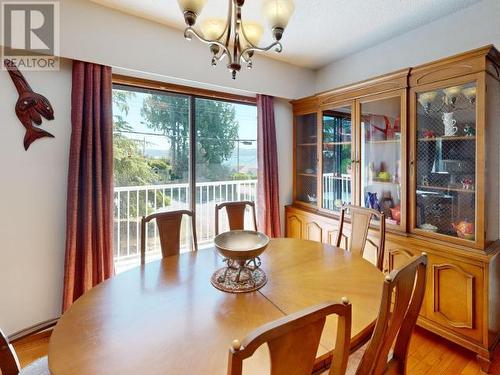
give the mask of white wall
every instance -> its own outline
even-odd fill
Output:
[[[499,49],[500,45],[500,0],[483,0],[483,1],[460,11],[365,50],[337,61],[319,70],[316,77],[316,92],[325,91],[336,87],[366,79],[400,69],[425,63],[441,58],[494,43]]]
[[[279,178],[279,187],[281,214],[282,235],[284,236],[284,225],[285,223],[284,206],[292,202],[293,186],[293,130],[293,116],[291,104],[286,99],[275,98],[275,120],[277,139]]]
[[[256,60],[254,71],[241,73],[236,81],[232,81],[227,70],[220,67],[216,70],[210,69],[206,46],[185,41],[179,32],[171,31],[164,26],[130,16],[96,5],[85,0],[63,0],[61,4],[61,56],[111,65],[117,72],[138,75],[147,72],[149,78],[188,85],[249,94],[262,93],[284,98],[296,98],[408,66],[415,65],[491,43],[500,44],[500,29],[498,25],[500,0],[487,0],[448,17],[336,62],[316,73],[261,57]],[[0,166],[2,186],[0,193],[0,206],[3,210],[0,224],[0,325],[8,334],[41,321],[56,317],[60,311],[64,256],[66,184],[70,121],[71,63],[67,60],[62,62],[60,72],[26,72],[26,76],[35,90],[47,96],[54,106],[56,118],[49,126],[56,138],[35,142],[27,153],[22,146],[24,130],[13,112],[17,95],[8,75],[0,70],[0,122],[3,126],[0,141]],[[277,98],[275,110],[277,133],[281,207],[292,201],[292,118],[291,107],[286,99]]]
[[[0,218],[0,327],[8,334],[59,315],[61,307],[65,240],[67,168],[69,152],[69,141],[71,129],[70,114],[71,80],[71,63],[63,59],[60,72],[25,72],[24,74],[34,91],[46,96],[54,107],[55,121],[44,121],[44,128],[53,134],[55,138],[44,138],[33,143],[28,151],[24,151],[23,142],[25,130],[17,118],[14,110],[18,94],[7,72],[0,70],[0,120],[2,131],[0,139],[0,166],[1,176],[0,205],[2,212]]]
[[[71,126],[70,117],[71,79],[71,61],[63,59],[60,72],[23,72],[34,90],[46,96],[54,107],[55,121],[44,121],[44,128],[55,135],[54,139],[44,139],[34,142],[26,153],[23,146],[24,129],[15,115],[14,108],[18,96],[7,72],[0,71],[0,118],[3,128],[0,144],[0,169],[2,177],[2,186],[0,192],[0,206],[4,213],[0,218],[0,294],[2,302],[0,306],[0,326],[8,335],[42,321],[58,317],[61,307],[65,241],[67,171]],[[292,187],[292,117],[291,106],[287,99],[275,98],[275,115],[278,138],[278,150],[281,212],[284,212],[284,205],[291,203]]]
[[[60,72],[26,72],[25,75],[34,90],[48,97],[55,110],[55,121],[47,122],[56,139],[37,140],[26,153],[22,145],[24,130],[15,115],[14,108],[17,98],[17,93],[7,73],[0,70],[0,122],[3,126],[0,141],[0,166],[2,186],[0,193],[0,206],[3,211],[0,222],[0,327],[8,334],[58,316],[61,308],[65,241],[67,169],[70,133],[71,61],[63,59]],[[210,67],[208,48],[195,42],[188,43],[180,32],[172,31],[164,26],[99,6],[84,0],[63,0],[61,4],[61,56],[69,58],[111,65],[115,72],[168,82],[251,95],[261,93],[294,99],[314,92],[315,72],[261,57],[256,58],[253,71],[242,71],[235,82],[230,77],[229,71],[222,66],[215,70]],[[289,161],[291,153],[291,108],[286,99],[277,99],[276,116],[280,157],[281,204],[290,203],[292,171]]]
[[[253,93],[259,93],[292,99],[312,94],[315,86],[315,71],[297,67],[261,56],[256,56],[253,70],[242,69],[236,80],[232,80],[229,72],[222,63],[215,70],[211,66],[208,46],[194,40],[190,42],[185,40],[181,31],[175,31],[163,25],[123,13],[92,3],[87,0],[63,0],[61,4],[61,55],[70,58],[100,63],[122,68],[161,75],[166,80],[192,85],[194,83],[214,85],[214,88],[235,88]]]

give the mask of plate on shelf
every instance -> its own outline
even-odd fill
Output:
[[[432,232],[436,233],[438,231],[438,227],[437,227],[433,225],[428,223],[425,223],[421,225],[420,224],[419,229],[430,232]]]

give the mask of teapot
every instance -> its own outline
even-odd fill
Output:
[[[474,223],[469,222],[467,219],[464,220],[457,223],[452,223],[452,227],[456,232],[458,237],[463,239],[470,240],[474,240],[475,238],[475,234]]]

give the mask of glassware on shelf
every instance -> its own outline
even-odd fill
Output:
[[[352,109],[350,105],[323,111],[322,146],[322,178],[323,192],[322,207],[328,210],[339,212],[343,204],[350,204],[352,201],[352,190],[351,185],[353,169],[352,162],[351,148],[352,136],[352,124],[351,119]]]
[[[384,213],[388,224],[400,225],[401,221],[401,129],[400,121],[401,111],[401,98],[399,96],[371,101],[361,102],[361,198],[365,207],[375,209]]]
[[[296,199],[303,202],[315,205],[318,203],[316,198],[317,190],[317,117],[316,113],[302,115],[297,116],[295,121],[296,135]]]
[[[455,85],[427,92],[417,93],[417,101],[416,190],[416,227],[424,231],[470,240],[475,240],[475,229],[474,225],[476,214],[475,200],[476,158],[476,86],[474,82],[462,85]]]

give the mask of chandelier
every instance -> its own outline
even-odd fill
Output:
[[[294,11],[294,0],[263,0],[263,12],[266,16],[271,27],[274,41],[266,47],[258,47],[259,43],[264,31],[263,27],[258,22],[242,20],[242,10],[245,0],[229,0],[228,15],[226,20],[218,18],[208,18],[201,23],[200,31],[196,31],[193,27],[207,0],[177,0],[184,15],[184,19],[187,26],[183,34],[187,40],[191,40],[193,36],[202,42],[209,45],[212,56],[211,65],[216,66],[218,62],[227,57],[228,62],[227,67],[232,73],[233,80],[244,64],[251,70],[253,56],[256,51],[265,52],[273,49],[278,53],[282,51],[281,39],[285,28]]]

